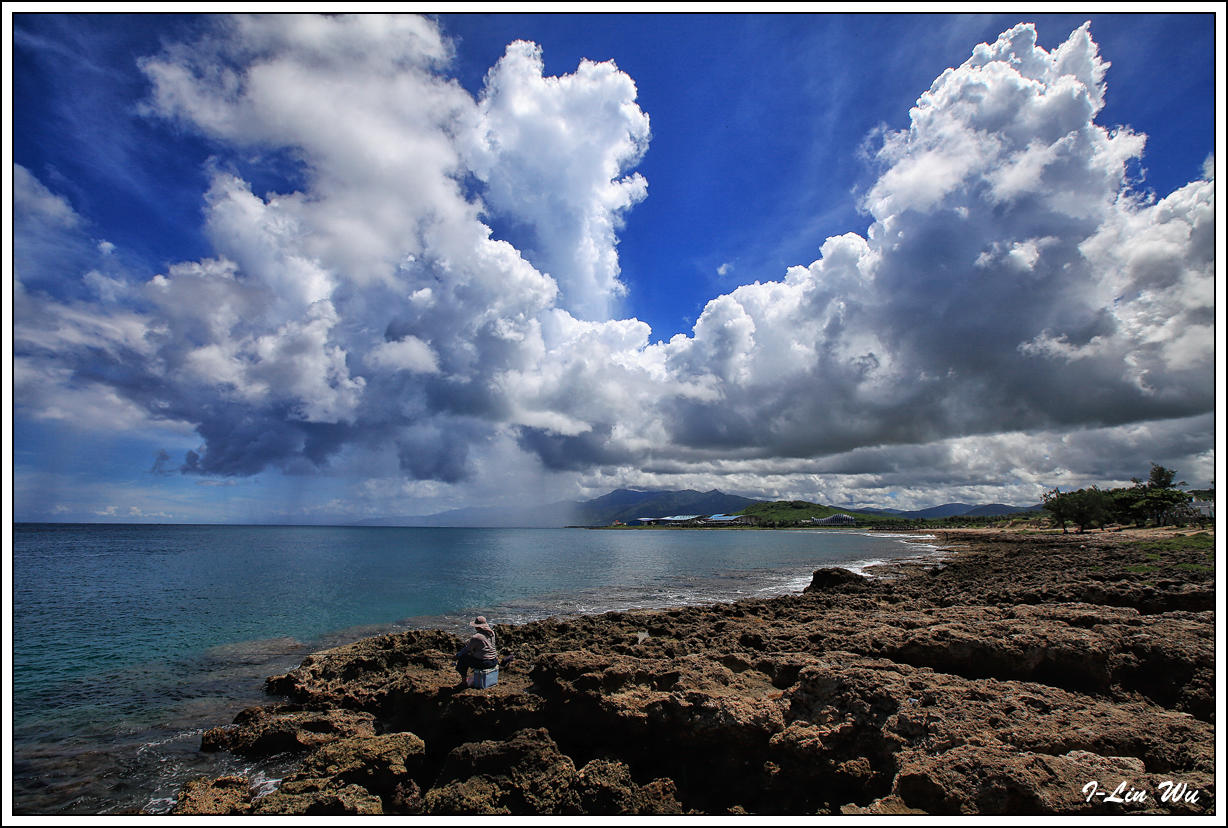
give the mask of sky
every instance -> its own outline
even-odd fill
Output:
[[[15,3],[4,12],[8,50],[6,358],[13,518],[20,521],[352,523],[465,508],[591,499],[619,487],[709,490],[837,505],[913,509],[949,502],[1035,504],[1046,489],[1128,485],[1158,462],[1198,489],[1216,478],[1217,236],[1215,183],[1223,23],[1208,4],[1180,14],[459,14],[388,16],[30,13]]]

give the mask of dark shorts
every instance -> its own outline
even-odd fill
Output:
[[[497,659],[480,659],[467,652],[462,650],[456,657],[456,669],[464,675],[468,669],[487,669],[495,667],[499,664]]]

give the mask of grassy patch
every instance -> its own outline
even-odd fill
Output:
[[[1136,548],[1145,553],[1156,554],[1192,550],[1204,550],[1213,554],[1215,546],[1214,534],[1209,532],[1199,532],[1191,535],[1141,541],[1136,544]]]
[[[1147,561],[1123,567],[1125,571],[1139,575],[1159,574],[1168,571],[1181,570],[1194,573],[1211,574],[1215,572],[1215,541],[1213,532],[1202,531],[1188,535],[1137,541],[1134,546]],[[1202,552],[1207,562],[1173,561],[1172,557],[1181,553]]]

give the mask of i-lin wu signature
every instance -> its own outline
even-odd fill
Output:
[[[1082,789],[1088,802],[1100,797],[1104,802],[1125,803],[1145,803],[1148,798],[1148,791],[1137,788],[1123,780],[1111,791],[1101,788],[1098,781],[1094,780],[1087,783]],[[1159,791],[1158,799],[1162,803],[1177,803],[1198,804],[1199,790],[1190,787],[1187,783],[1167,780],[1156,785]]]

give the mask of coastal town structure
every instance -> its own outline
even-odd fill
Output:
[[[717,514],[713,515],[677,515],[658,517],[639,517],[635,519],[634,523],[647,526],[717,526],[754,525],[758,522],[753,516],[741,515]]]
[[[674,515],[657,517],[641,516],[624,524],[619,521],[612,525],[668,526],[679,527],[718,527],[758,525],[759,521],[755,516],[747,515],[713,514],[715,515]],[[838,513],[825,518],[813,517],[800,523],[816,526],[856,526],[858,522],[856,518],[848,514]]]
[[[822,519],[816,518],[810,518],[810,524],[818,526],[855,526],[857,522],[856,518],[847,514],[840,513]]]
[[[738,515],[719,514],[709,516],[703,521],[705,525],[727,526],[734,525],[753,525],[757,522],[753,517],[745,515]]]
[[[1199,516],[1206,518],[1214,519],[1215,515],[1215,502],[1212,500],[1202,500],[1192,499],[1189,504],[1190,508]]]

